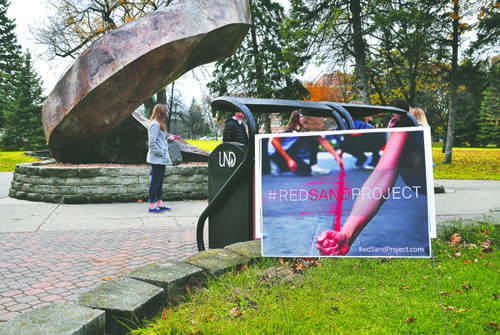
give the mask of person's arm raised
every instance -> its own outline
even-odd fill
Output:
[[[271,142],[273,145],[277,150],[285,159],[289,168],[293,172],[297,169],[297,165],[295,161],[289,156],[283,148],[280,141],[278,137],[273,137],[275,138],[272,138]]]
[[[400,159],[402,155],[403,149],[408,136],[407,132],[393,132],[390,136],[383,154],[379,162],[372,173],[365,182],[360,190],[360,194],[364,194],[364,189],[369,189],[370,191],[376,187],[386,191],[385,197],[364,199],[359,196],[354,203],[350,215],[346,220],[340,232],[332,231],[326,231],[320,234],[317,239],[317,247],[322,255],[345,255],[361,232],[375,215],[383,204],[387,194],[396,181],[399,171]]]

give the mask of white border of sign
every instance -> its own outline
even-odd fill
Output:
[[[267,148],[262,148],[263,139],[270,139],[276,137],[289,137],[312,136],[340,136],[348,134],[371,133],[380,132],[387,133],[407,131],[423,131],[424,143],[425,161],[427,196],[427,210],[429,233],[429,238],[436,238],[436,219],[433,172],[432,151],[431,133],[429,128],[417,127],[407,127],[405,128],[381,128],[357,130],[343,130],[329,131],[294,133],[258,134],[255,137],[255,186],[254,190],[255,202],[255,221],[254,234],[255,239],[262,239],[263,233],[262,184],[262,156],[263,150],[267,150]]]

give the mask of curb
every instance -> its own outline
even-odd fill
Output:
[[[223,249],[212,249],[197,253],[190,257],[185,261],[174,260],[146,265],[133,270],[123,277],[108,281],[79,296],[75,304],[56,303],[29,311],[17,316],[5,323],[0,325],[0,335],[22,334],[27,335],[47,335],[51,334],[72,335],[122,335],[139,326],[143,319],[155,317],[166,305],[168,301],[181,302],[191,284],[199,284],[205,282],[207,277],[215,277],[239,266],[250,263],[261,257],[261,240],[240,242],[227,246]]]

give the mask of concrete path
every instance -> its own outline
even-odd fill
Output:
[[[147,205],[143,203],[125,203],[72,205],[31,202],[9,198],[8,194],[12,173],[0,173],[0,322],[8,320],[18,314],[34,308],[54,302],[72,302],[81,294],[105,280],[114,279],[141,265],[169,259],[184,259],[196,253],[195,231],[198,217],[207,206],[207,201],[192,201],[168,202],[173,211],[154,215],[147,212]],[[445,186],[447,193],[436,195],[437,223],[456,217],[475,217],[485,215],[500,215],[500,181],[457,181],[437,180],[436,184]]]

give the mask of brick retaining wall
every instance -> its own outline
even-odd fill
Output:
[[[9,193],[10,197],[24,200],[57,203],[77,204],[88,203],[133,202],[140,200],[146,201],[148,197],[148,190],[150,178],[150,167],[146,165],[73,165],[61,165],[51,160],[31,163],[23,163],[16,166]],[[165,175],[164,188],[165,200],[196,200],[208,198],[208,165],[179,165],[177,166],[167,166]]]

